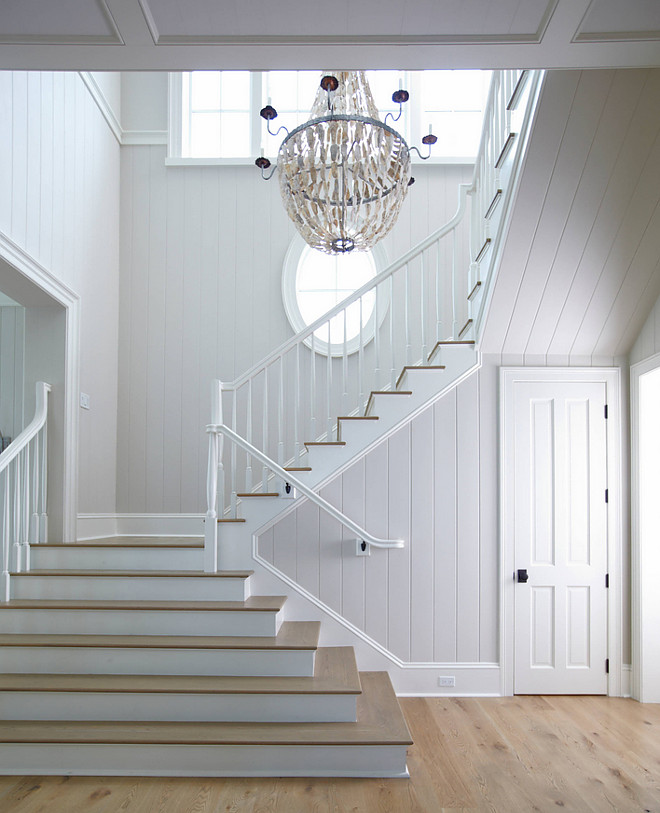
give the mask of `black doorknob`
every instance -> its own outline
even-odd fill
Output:
[[[528,573],[526,569],[518,569],[517,574],[517,582],[520,583],[526,583],[528,580]]]

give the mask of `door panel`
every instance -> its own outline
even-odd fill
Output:
[[[514,399],[515,431],[513,440],[515,505],[513,526],[516,568],[528,569],[529,581],[515,584],[515,668],[514,689],[516,693],[604,693],[608,690],[605,663],[607,651],[607,609],[605,579],[607,558],[606,453],[606,427],[603,409],[606,395],[605,383],[557,382],[516,382]]]

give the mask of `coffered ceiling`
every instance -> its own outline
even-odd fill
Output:
[[[246,0],[1,0],[0,5],[0,68],[128,70],[132,69],[223,68],[383,67],[396,68],[461,67],[587,67],[660,65],[660,0],[427,0]]]

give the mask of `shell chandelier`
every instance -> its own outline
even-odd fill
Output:
[[[409,187],[414,181],[410,174],[412,149],[425,159],[415,147],[409,148],[403,137],[387,123],[388,115],[381,122],[364,71],[339,71],[322,77],[308,122],[290,131],[283,127],[272,134],[269,124],[278,114],[270,104],[260,111],[272,136],[284,130],[286,135],[279,149],[277,164],[266,174],[272,163],[262,155],[255,161],[267,181],[278,168],[282,198],[289,216],[304,239],[311,247],[332,254],[369,249],[389,232],[395,222]],[[399,105],[399,114],[393,121],[400,119],[403,103],[409,99],[409,93],[401,88],[392,95],[392,100]],[[430,147],[438,139],[430,133],[421,140]]]

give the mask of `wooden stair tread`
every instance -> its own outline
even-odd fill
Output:
[[[312,471],[312,467],[284,467],[284,470],[288,472],[297,472]]]
[[[61,576],[72,576],[89,578],[102,577],[122,578],[161,577],[241,578],[246,579],[255,573],[251,570],[239,571],[221,571],[210,573],[199,571],[134,570],[127,571],[99,570],[82,570],[66,569],[56,570],[37,569],[26,572],[12,573],[10,578],[28,578],[38,576],[54,577]]]
[[[433,357],[441,347],[450,346],[474,346],[475,342],[472,340],[450,340],[446,341],[437,341],[426,360],[430,362]]]
[[[371,421],[379,420],[379,416],[341,416],[336,419],[339,421],[344,421],[355,420],[362,421],[366,420]]]
[[[237,497],[241,498],[256,497],[278,497],[281,495],[277,492],[252,492],[248,493],[237,493]]]
[[[395,388],[397,388],[408,371],[413,370],[442,370],[446,369],[445,365],[432,365],[427,364],[423,365],[407,365],[403,367],[401,372],[399,376],[396,381]]]
[[[349,647],[319,648],[315,661],[315,673],[313,677],[287,676],[219,676],[88,674],[0,674],[0,692],[63,692],[110,693],[242,694],[360,694],[361,686],[353,648]]]
[[[375,396],[380,395],[391,395],[410,396],[413,394],[412,391],[394,390],[383,390],[381,391],[371,391],[365,410],[365,414],[369,412],[374,402]]]
[[[68,543],[49,543],[41,545],[34,545],[35,549],[48,548],[74,548],[89,547],[132,548],[136,547],[153,548],[204,548],[203,537],[107,537],[98,539],[84,540]]]
[[[387,674],[383,672],[360,673],[363,692],[357,697],[358,719],[355,723],[297,723],[139,722],[29,721],[0,722],[0,743],[118,744],[187,745],[336,745],[368,746],[411,745],[412,740]]]
[[[60,600],[56,599],[40,600],[14,600],[4,603],[0,603],[0,610],[23,609],[53,609],[75,610],[79,609],[121,611],[132,610],[206,611],[269,611],[276,612],[280,610],[286,601],[286,596],[252,596],[243,601],[157,601],[111,600]]]
[[[343,441],[328,441],[322,442],[316,441],[318,442],[306,442],[303,444],[307,447],[314,446],[343,446],[347,443]]]
[[[320,628],[320,621],[283,621],[276,636],[228,636],[146,635],[101,635],[28,634],[10,633],[0,634],[0,647],[30,647],[113,648],[138,649],[142,648],[210,650],[216,649],[275,650],[317,650]]]

